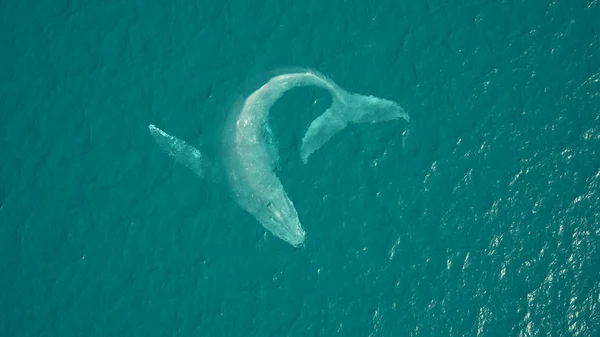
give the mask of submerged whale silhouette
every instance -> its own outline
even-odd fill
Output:
[[[408,121],[410,116],[397,104],[389,100],[347,92],[326,77],[313,70],[304,69],[300,71],[275,76],[245,99],[240,111],[233,111],[224,130],[223,137],[224,145],[221,159],[224,166],[226,182],[236,202],[259,221],[268,230],[277,237],[296,247],[302,245],[305,240],[305,233],[296,210],[275,173],[273,157],[265,140],[265,130],[269,130],[267,123],[270,108],[285,92],[293,88],[303,86],[316,86],[327,90],[333,97],[331,107],[312,122],[303,138],[300,151],[302,160],[305,164],[311,154],[351,123],[380,122],[403,118]],[[199,150],[180,139],[166,133],[153,125],[149,125],[149,130],[161,148],[178,162],[184,165],[202,177],[214,180],[215,169]]]

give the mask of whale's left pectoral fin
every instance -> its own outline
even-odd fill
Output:
[[[161,149],[163,150],[178,163],[183,165],[201,177],[213,181],[217,180],[212,171],[213,171],[212,163],[202,154],[200,150],[190,145],[186,142],[176,137],[170,135],[153,125],[149,125],[148,127],[151,134]]]

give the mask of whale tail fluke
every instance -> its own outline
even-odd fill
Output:
[[[301,159],[304,164],[306,164],[310,155],[317,150],[332,138],[336,134],[342,130],[347,126],[348,122],[344,116],[344,106],[334,99],[331,107],[327,109],[324,113],[315,119],[310,125],[307,131],[303,137],[300,152]]]
[[[309,126],[307,131],[302,140],[301,148],[300,152],[302,161],[306,164],[311,154],[322,146],[336,134],[341,131],[350,124],[363,123],[375,123],[388,121],[402,118],[409,122],[409,115],[395,102],[373,96],[367,96],[353,93],[343,92],[339,92],[340,98],[334,97],[331,107],[313,121]]]
[[[148,127],[151,134],[161,149],[177,162],[183,165],[201,177],[216,183],[217,179],[214,173],[213,163],[202,154],[200,150],[190,145],[186,142],[176,137],[170,135],[160,129],[154,125],[150,124]]]

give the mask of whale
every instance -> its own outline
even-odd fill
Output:
[[[310,123],[302,139],[300,150],[301,161],[306,164],[310,156],[351,123],[373,123],[401,119],[409,120],[408,114],[395,102],[369,95],[363,95],[346,91],[324,75],[312,69],[300,68],[298,70],[274,76],[247,97],[237,108],[232,110],[226,119],[222,134],[220,157],[218,166],[200,150],[183,140],[169,134],[152,124],[148,126],[150,133],[160,147],[176,161],[194,172],[199,176],[215,182],[224,183],[239,206],[250,214],[266,229],[274,235],[295,247],[303,246],[307,237],[294,204],[288,196],[276,172],[278,154],[274,148],[273,135],[267,121],[272,106],[288,91],[296,87],[313,86],[327,90],[332,96],[331,106],[322,114]]]

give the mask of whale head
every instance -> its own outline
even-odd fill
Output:
[[[290,199],[285,195],[281,195],[277,197],[269,198],[264,205],[264,209],[260,211],[260,215],[257,214],[257,217],[264,227],[268,229],[276,236],[296,247],[301,246],[305,240],[305,233],[300,222],[299,217],[295,208]]]

